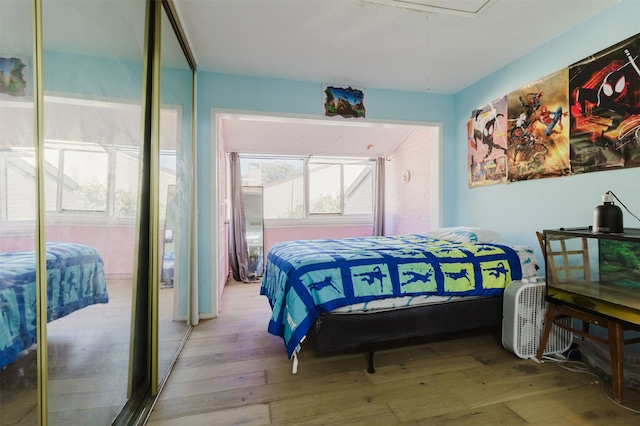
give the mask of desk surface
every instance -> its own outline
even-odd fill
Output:
[[[575,289],[580,292],[574,292],[564,287],[560,289],[556,287],[547,287],[547,300],[559,304],[566,304],[577,309],[583,310],[598,315],[602,315],[611,319],[624,321],[636,325],[640,325],[640,302],[636,301],[637,295],[630,300],[625,299],[623,305],[610,300],[619,300],[620,295],[613,292],[602,294],[602,289],[599,289],[600,293],[595,297],[586,296],[585,288],[590,283],[582,283],[583,288]]]
[[[550,230],[544,230],[543,233],[551,235],[569,235],[577,237],[582,237],[613,240],[630,241],[640,242],[640,229],[636,228],[624,228],[622,233],[609,233],[593,232],[591,227],[576,227],[574,228],[562,228]]]

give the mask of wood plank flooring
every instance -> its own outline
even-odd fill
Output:
[[[441,338],[387,346],[375,353],[376,374],[366,374],[366,354],[357,352],[323,355],[317,354],[303,342],[298,373],[293,376],[291,361],[287,359],[282,339],[265,332],[271,310],[265,297],[259,295],[259,285],[230,282],[223,291],[220,317],[201,322],[191,334],[148,420],[149,425],[160,426],[183,425],[384,425],[395,424],[418,425],[631,425],[640,424],[640,415],[621,407],[610,401],[611,387],[590,374],[568,371],[551,362],[541,363],[519,359],[501,346],[499,330],[457,334]],[[625,389],[625,405],[640,412],[640,390]]]
[[[132,287],[131,279],[110,279],[107,283],[109,294],[109,303],[92,305],[52,322],[47,325],[48,375],[48,424],[52,426],[59,425],[110,425],[127,400],[127,392],[129,357]],[[11,425],[38,425],[36,349],[32,349],[0,371],[0,426]],[[173,288],[162,288],[159,293],[160,315],[159,369],[161,378],[165,374],[186,332],[185,322],[173,321]]]

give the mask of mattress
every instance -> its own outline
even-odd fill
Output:
[[[468,300],[475,296],[442,296],[431,294],[426,295],[410,296],[376,299],[369,301],[339,307],[331,311],[332,314],[339,314],[372,313],[389,310],[395,310],[405,308],[450,302],[460,300],[464,297]],[[539,276],[540,267],[537,259],[531,247],[518,245],[510,247],[517,253],[520,262],[522,273],[522,279],[531,279]]]
[[[272,307],[272,317],[267,328],[270,333],[283,337],[289,358],[299,348],[299,344],[320,313],[330,312],[345,306],[368,303],[378,299],[389,299],[401,297],[415,297],[424,295],[448,297],[489,296],[501,295],[508,282],[522,278],[522,266],[517,252],[508,246],[496,244],[456,243],[416,234],[380,237],[291,241],[274,245],[269,252],[260,293],[266,295]]]

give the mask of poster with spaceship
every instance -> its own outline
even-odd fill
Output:
[[[572,173],[582,173],[626,167],[640,167],[640,34],[590,56],[569,67],[569,87],[571,99],[571,129],[570,136]]]
[[[470,188],[507,182],[507,101],[505,96],[479,108],[473,111],[468,122],[468,180]]]
[[[524,180],[570,175],[568,89],[568,70],[564,69],[512,92],[507,95],[509,128],[507,133],[508,137],[508,180],[512,182]]]

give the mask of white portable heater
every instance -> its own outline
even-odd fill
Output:
[[[533,282],[515,281],[510,283],[504,291],[503,306],[502,341],[504,347],[519,357],[525,359],[536,359],[540,340],[544,326],[544,322],[548,304],[544,299],[545,291],[545,282],[534,280]],[[554,325],[553,326],[543,355],[560,355],[568,350],[572,344],[573,333]],[[567,321],[567,325],[571,325],[571,318],[562,321]]]

